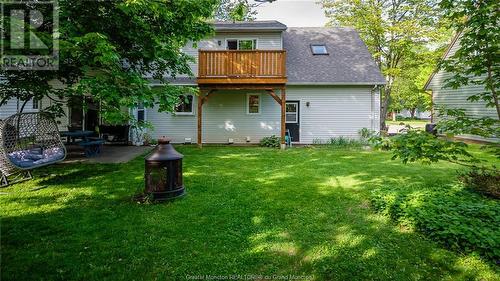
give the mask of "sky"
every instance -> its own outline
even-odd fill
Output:
[[[257,11],[256,20],[277,20],[283,23],[289,27],[314,27],[323,26],[327,23],[327,19],[325,16],[320,4],[316,4],[317,0],[276,0],[275,2],[269,3],[265,3],[256,8]]]

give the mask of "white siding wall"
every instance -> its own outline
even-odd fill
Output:
[[[457,89],[443,88],[446,79],[450,78],[453,74],[440,71],[435,74],[427,89],[431,89],[433,94],[433,101],[435,106],[444,106],[448,108],[463,108],[473,117],[478,118],[488,116],[493,118],[497,118],[496,110],[493,108],[487,108],[485,101],[471,102],[467,101],[468,97],[474,94],[485,92],[484,87],[476,85],[469,85],[461,87]],[[459,48],[459,40],[457,40],[450,50],[447,57],[453,56]]]
[[[287,87],[287,100],[300,100],[300,142],[307,144],[320,141],[324,142],[333,137],[338,137],[359,138],[359,130],[363,128],[373,129],[378,131],[379,125],[379,98],[378,91],[372,94],[372,87]],[[307,102],[311,103],[309,107],[305,106]]]
[[[63,106],[63,110],[65,114],[65,115],[56,119],[57,124],[60,131],[64,131],[68,130],[69,120],[69,109],[67,106]],[[41,104],[42,108],[46,108],[56,103],[51,99],[45,96],[42,100]],[[52,97],[55,98],[57,97]]]
[[[264,137],[274,135],[280,135],[280,106],[272,97],[265,93],[260,94],[261,107],[260,114],[253,115],[247,114],[247,93],[256,93],[249,91],[241,91],[237,92],[215,92],[204,106],[203,117],[203,142],[208,143],[227,143],[228,138],[233,138],[235,143],[245,143],[247,135],[251,139],[250,143],[257,143]]]
[[[224,50],[226,45],[226,39],[257,39],[257,49],[266,50],[282,50],[282,40],[280,32],[269,32],[267,33],[250,33],[246,34],[238,33],[223,33],[215,35],[214,37],[209,39],[203,40],[196,45],[190,42],[183,48],[183,52],[195,58],[195,62],[190,64],[193,74],[197,77],[198,70],[197,66],[198,60],[198,49],[207,50]],[[220,41],[222,45],[218,46],[218,41]]]
[[[1,106],[0,107],[0,119],[4,119],[16,113],[17,113],[18,107],[18,100],[16,99],[11,99],[7,101],[7,103]]]
[[[1,106],[0,107],[0,119],[4,119],[14,114],[18,113],[22,106],[23,102],[16,99],[10,99],[7,103]],[[31,100],[26,103],[26,104],[23,110],[23,112],[36,112],[39,110],[33,109],[33,104],[32,100]]]
[[[372,87],[338,87],[298,86],[287,88],[287,100],[301,100],[300,120],[301,124],[301,143],[310,144],[317,140],[326,141],[333,137],[342,136],[352,138],[359,138],[358,131],[363,128],[370,128],[378,131],[379,125],[380,98],[377,90],[372,93]],[[228,138],[233,138],[235,143],[245,143],[248,135],[251,139],[251,143],[257,143],[262,137],[280,134],[280,108],[276,101],[266,93],[261,93],[261,113],[257,115],[248,115],[246,105],[246,94],[256,92],[244,91],[218,92],[211,95],[208,101],[203,107],[203,143],[227,143]],[[155,130],[151,135],[155,138],[165,135],[173,138],[173,142],[183,142],[186,137],[192,138],[193,143],[197,138],[197,132],[196,101],[194,107],[195,111],[194,115],[178,116],[166,113],[159,113],[156,108],[147,110],[147,120],[153,123]],[[306,107],[306,102],[310,102],[310,106]]]
[[[196,97],[193,105],[195,113],[192,115],[173,115],[169,113],[159,112],[157,107],[146,109],[146,119],[152,123],[154,127],[154,130],[150,132],[151,136],[156,139],[162,136],[167,136],[171,138],[173,143],[183,143],[185,138],[191,138],[193,143],[196,143],[197,137],[197,119],[196,114],[197,102],[196,104]]]

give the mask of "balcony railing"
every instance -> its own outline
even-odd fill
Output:
[[[253,50],[249,51],[237,50],[199,50],[198,81],[199,84],[228,83],[286,83],[286,51],[280,50]]]

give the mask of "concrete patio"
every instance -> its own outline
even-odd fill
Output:
[[[80,146],[76,145],[66,145],[67,152],[67,156],[64,163],[85,162],[90,163],[123,163],[128,162],[137,157],[145,154],[153,149],[155,147],[147,146],[136,146],[114,145],[104,145],[100,154],[94,157],[89,158],[84,155],[84,151]]]

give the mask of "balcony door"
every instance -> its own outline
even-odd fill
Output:
[[[228,72],[229,76],[239,77],[244,76],[252,76],[251,73],[255,73],[255,66],[253,62],[255,61],[253,58],[254,54],[250,52],[236,52],[228,54],[228,58],[230,63],[228,65],[229,69]],[[226,50],[233,50],[248,51],[255,50],[257,46],[257,39],[226,39]]]

